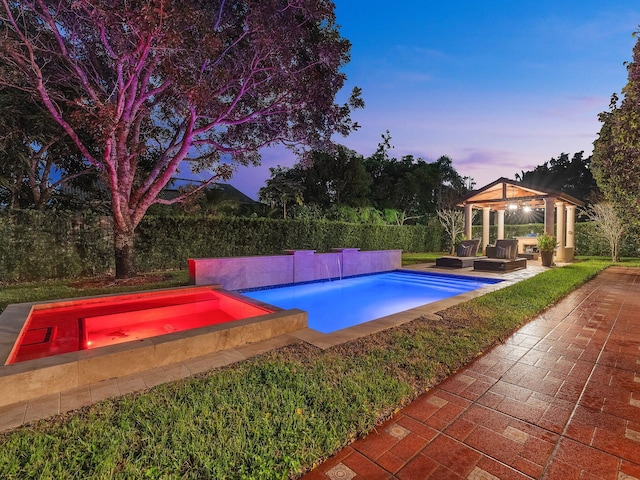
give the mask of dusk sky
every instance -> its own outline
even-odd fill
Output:
[[[620,92],[628,79],[624,62],[630,61],[636,40],[632,35],[640,23],[640,2],[629,0],[540,0],[533,2],[506,0],[461,0],[446,2],[419,0],[394,3],[380,0],[334,0],[341,34],[352,42],[351,61],[344,70],[348,78],[344,93],[337,99],[342,104],[354,85],[362,88],[366,107],[353,113],[361,128],[347,138],[337,137],[336,141],[367,157],[375,151],[383,133],[389,129],[394,147],[390,155],[396,158],[409,154],[429,162],[447,154],[460,175],[472,177],[479,188],[502,176],[513,179],[515,173],[533,168],[565,152],[571,155],[582,150],[589,156],[600,128],[597,115],[608,108],[611,93]],[[298,159],[284,148],[263,151],[262,167],[240,168],[229,183],[254,199],[269,175],[268,168],[278,165],[291,166]]]

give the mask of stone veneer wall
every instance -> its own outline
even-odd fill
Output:
[[[401,267],[401,250],[361,251],[357,248],[335,248],[329,253],[316,254],[314,250],[287,250],[283,255],[267,256],[188,259],[190,283],[196,285],[220,284],[224,289],[233,290],[296,283],[316,280],[340,278],[355,275],[395,270]]]

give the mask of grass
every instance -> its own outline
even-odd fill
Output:
[[[110,400],[52,419],[45,420],[0,435],[0,479],[54,478],[167,478],[266,479],[295,478],[366,432],[427,389],[552,304],[611,264],[606,260],[592,259],[552,270],[441,312],[442,320],[425,318],[324,351],[305,344],[288,347],[192,378],[155,387],[149,391]],[[63,285],[56,283],[42,287],[50,293],[66,294]]]
[[[425,253],[402,253],[402,265],[404,266],[415,265],[413,264],[424,263],[435,262],[435,260],[444,254],[441,252],[429,252]]]
[[[0,285],[0,313],[4,310],[8,304],[49,300],[114,293],[122,293],[134,291],[166,288],[187,285],[188,281],[188,270],[163,272],[168,278],[163,281],[138,285],[87,287],[74,287],[78,280],[55,280],[4,285]]]

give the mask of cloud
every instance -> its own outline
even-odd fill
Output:
[[[540,163],[535,158],[524,158],[520,152],[506,150],[475,148],[464,148],[457,152],[456,156],[453,160],[453,165],[459,173],[464,176],[470,176],[475,180],[477,189],[496,180],[501,177],[514,178],[515,174],[523,170],[530,170]]]
[[[589,117],[590,121],[596,119],[599,113],[608,109],[610,98],[599,96],[565,96],[558,100],[562,103],[538,110],[541,115],[564,120],[577,120],[584,124],[585,117]]]
[[[598,2],[601,6],[601,10],[588,16],[574,15],[561,17],[548,15],[540,18],[534,25],[534,31],[538,38],[547,38],[554,42],[562,42],[563,46],[575,49],[590,48],[594,46],[604,46],[612,36],[628,33],[630,35],[637,27],[637,19],[640,15],[640,10],[629,8],[623,10],[619,8],[613,9],[606,4]]]

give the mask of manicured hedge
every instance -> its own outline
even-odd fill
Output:
[[[159,217],[147,216],[138,227],[135,249],[136,265],[140,271],[187,268],[187,258],[275,254],[287,249],[312,249],[323,253],[335,247],[357,247],[363,250],[400,249],[410,252],[437,251],[441,249],[442,238],[440,225],[426,226],[391,226],[352,224],[340,222],[231,217]],[[110,218],[78,213],[21,211],[0,214],[0,282],[24,281],[51,278],[67,278],[112,272],[114,267]]]
[[[44,213],[29,211],[19,211],[8,214],[0,214],[0,282],[6,282],[69,277],[102,273],[113,268],[113,253],[109,224],[99,217],[87,214],[83,215],[50,212]]]
[[[442,234],[440,226],[389,226],[354,224],[339,222],[256,218],[178,217],[154,218],[148,217],[137,229],[136,255],[138,267],[142,270],[154,270],[160,268],[185,268],[187,258],[219,257],[276,254],[288,249],[311,249],[323,253],[335,247],[356,247],[364,250],[399,249],[410,252],[433,251],[440,250]]]
[[[188,216],[155,217],[147,216],[138,228],[135,248],[136,264],[140,271],[150,271],[187,268],[187,258],[239,256],[276,254],[286,249],[312,249],[323,253],[335,247],[356,247],[363,250],[400,249],[406,252],[435,252],[444,250],[446,241],[439,223],[434,220],[427,226],[366,225],[332,221],[292,220],[238,217]],[[110,218],[78,213],[18,211],[10,213],[0,212],[0,283],[51,278],[68,278],[113,272],[114,266]],[[593,236],[593,225],[579,222],[575,227],[576,255],[609,255],[609,245]],[[524,236],[531,232],[542,233],[542,224],[505,225],[505,237]],[[629,235],[622,241],[621,256],[638,256],[640,244],[636,236]],[[473,226],[473,238],[482,238],[482,226]],[[493,242],[497,235],[497,227],[492,225],[490,238]]]
[[[594,225],[590,222],[581,222],[575,224],[575,255],[588,256],[604,256],[606,257],[610,255],[610,249],[607,242],[597,237],[594,233]],[[510,238],[520,236],[525,236],[532,232],[536,234],[542,233],[544,229],[543,224],[528,224],[524,225],[504,225],[504,234],[505,238]],[[624,236],[621,244],[620,255],[623,257],[636,257],[640,255],[640,239],[631,233]],[[490,242],[493,243],[497,237],[497,226],[493,224],[490,228]],[[482,226],[474,226],[472,232],[474,238],[482,238]]]
[[[611,251],[608,243],[596,237],[593,232],[596,227],[590,222],[576,224],[575,232],[576,248],[580,255],[599,256],[603,256],[607,257],[611,255]],[[634,234],[630,232],[624,236],[620,245],[620,257],[636,257],[640,256],[640,239]]]

